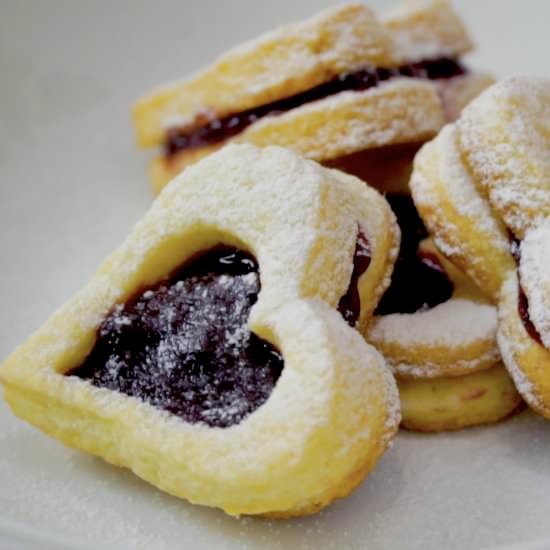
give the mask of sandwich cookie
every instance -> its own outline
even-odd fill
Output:
[[[230,514],[258,514],[284,517],[311,514],[355,488],[379,460],[397,430],[400,416],[396,385],[380,354],[359,335],[389,280],[399,237],[393,214],[382,196],[359,180],[305,160],[284,149],[272,147],[261,150],[249,145],[232,145],[204,160],[173,181],[118,249],[104,261],[91,281],[62,307],[0,366],[5,399],[16,415],[69,446],[92,453],[113,464],[125,467],[162,490],[195,503],[220,508]]]

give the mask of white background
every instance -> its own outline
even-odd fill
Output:
[[[118,244],[152,201],[145,172],[148,154],[135,149],[128,109],[135,98],[147,89],[195,70],[228,48],[280,23],[307,16],[332,3],[324,0],[219,0],[146,2],[142,1],[0,0],[0,357],[6,355],[91,276],[101,259]],[[375,472],[355,494],[314,518],[281,523],[256,520],[238,520],[167,497],[128,474],[91,457],[67,450],[14,419],[0,401],[0,548],[36,548],[32,543],[15,542],[13,531],[21,528],[39,541],[44,539],[43,529],[91,544],[105,543],[117,548],[149,548],[157,550],[188,547],[249,548],[306,548],[433,549],[487,548],[550,537],[550,425],[527,412],[500,426],[435,436],[401,434]],[[533,73],[550,75],[548,59],[550,4],[547,0],[457,0],[456,6],[466,19],[479,47],[471,63],[499,74]],[[381,9],[391,3],[373,0],[370,5]]]

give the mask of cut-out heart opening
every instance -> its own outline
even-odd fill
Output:
[[[263,404],[268,399],[280,376],[284,365],[283,357],[271,344],[251,333],[248,327],[249,311],[256,301],[260,290],[259,265],[251,255],[236,248],[220,245],[189,260],[173,274],[152,287],[141,291],[126,303],[117,305],[99,327],[96,344],[84,362],[67,374],[87,380],[96,386],[113,390],[135,397],[172,413],[191,423],[203,422],[210,426],[223,428],[237,424]]]

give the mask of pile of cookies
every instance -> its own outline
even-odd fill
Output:
[[[540,78],[508,78],[493,85],[491,76],[471,71],[461,60],[472,44],[461,21],[446,0],[410,0],[380,19],[363,4],[345,5],[265,35],[231,51],[193,78],[160,89],[137,101],[133,114],[139,144],[162,149],[151,165],[151,179],[158,198],[121,247],[105,260],[92,280],[5,361],[0,370],[6,400],[16,414],[62,442],[128,468],[160,489],[198,504],[219,507],[228,513],[286,517],[310,514],[352,491],[376,464],[401,426],[422,432],[458,429],[504,419],[524,402],[550,419],[550,216],[550,81]]]
[[[511,77],[501,81],[484,92],[467,107],[456,122],[445,127],[433,141],[425,145],[415,159],[415,168],[410,183],[415,202],[441,251],[466,273],[499,309],[498,348],[519,392],[530,406],[550,418],[550,384],[545,371],[550,365],[550,306],[548,258],[545,254],[550,250],[550,167],[547,144],[550,128],[550,80],[536,77]]]

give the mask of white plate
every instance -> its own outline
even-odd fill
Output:
[[[250,0],[219,0],[148,2],[144,1],[78,2],[63,0],[9,2],[0,0],[0,355],[4,356],[89,278],[100,261],[125,235],[152,200],[145,175],[146,155],[135,149],[127,110],[136,96],[155,85],[197,69],[224,49],[279,23],[310,14],[330,3],[324,0],[261,2]],[[425,436],[403,433],[375,471],[356,493],[314,518],[284,522],[229,518],[217,511],[196,507],[162,494],[129,474],[83,454],[68,450],[12,417],[6,406],[0,403],[0,548],[61,548],[60,537],[68,537],[67,549],[78,543],[105,548],[304,548],[437,549],[487,548],[518,544],[518,548],[549,548],[550,544],[532,542],[550,535],[550,424],[526,412],[499,426],[445,435]],[[480,44],[475,63],[500,74],[516,72],[550,74],[548,62],[550,5],[549,1],[458,0],[459,7]],[[379,8],[385,1],[371,2]]]

